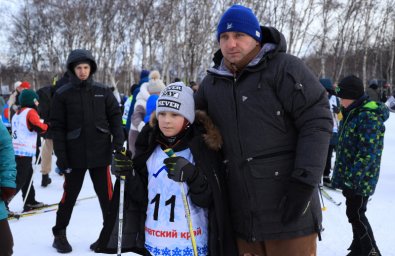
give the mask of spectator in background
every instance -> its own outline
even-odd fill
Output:
[[[4,107],[6,103],[2,95],[0,95],[0,115],[3,115]]]
[[[10,135],[8,131],[2,122],[0,122],[0,156],[1,160],[0,169],[0,235],[0,254],[3,256],[11,256],[13,253],[13,238],[9,224],[7,219],[8,215],[8,210],[6,206],[15,194],[16,192],[16,168],[15,157],[11,139]]]
[[[342,189],[342,193],[346,200],[346,213],[348,220],[352,227],[353,237],[352,242],[348,250],[352,251],[347,255],[356,255],[377,256],[381,255],[375,240],[372,229],[366,215],[368,201],[375,191],[379,176],[385,129],[384,123],[389,117],[389,111],[385,105],[380,102],[372,101],[364,92],[364,88],[362,80],[355,76],[351,75],[346,77],[340,81],[336,91],[341,103],[343,117],[339,127],[339,138],[336,153],[336,160],[332,180],[332,185],[336,188]]]
[[[29,82],[25,81],[22,82],[18,81],[14,84],[15,89],[11,94],[9,98],[8,103],[10,114],[9,112],[9,117],[10,123],[14,114],[15,114],[19,107],[19,96],[22,90],[29,89],[30,89],[31,86]]]
[[[340,111],[340,104],[339,100],[336,96],[333,85],[331,79],[325,78],[321,78],[320,82],[326,90],[328,98],[330,111],[331,111],[333,122],[333,130],[331,138],[328,149],[328,153],[325,167],[323,177],[323,182],[324,186],[331,187],[331,183],[330,178],[332,166],[332,158],[333,152],[336,146],[338,137],[338,128],[339,120],[338,115]]]
[[[144,119],[146,112],[147,101],[151,95],[158,95],[165,87],[164,83],[160,78],[160,73],[156,70],[150,72],[149,77],[149,81],[141,85],[139,94],[137,95],[136,100],[134,111],[131,118],[131,126],[129,134],[129,149],[133,156],[135,153],[135,144],[137,137],[141,130],[145,125]]]
[[[126,125],[129,117],[129,123],[130,121],[130,116],[128,115],[130,110],[130,107],[132,103],[134,97],[133,96],[134,92],[137,88],[140,85],[136,84],[133,84],[130,88],[130,96],[128,97],[124,103],[123,110],[122,120],[122,124],[124,131],[126,141],[128,141],[128,135],[130,127],[130,124],[128,129]]]
[[[374,101],[379,102],[380,100],[380,96],[379,87],[377,79],[374,79],[370,80],[368,88],[367,87],[366,92],[370,99]]]
[[[127,114],[126,129],[128,136],[128,141],[131,135],[131,117],[134,111],[135,105],[137,98],[137,96],[140,91],[140,89],[141,85],[149,81],[149,73],[151,73],[147,70],[142,70],[140,74],[140,80],[137,86],[133,91],[132,96],[133,96],[131,101],[129,109]],[[130,149],[130,145],[128,145],[129,151]],[[130,144],[129,141],[128,144]]]
[[[196,93],[199,88],[199,85],[194,81],[190,81],[190,86],[194,93]]]

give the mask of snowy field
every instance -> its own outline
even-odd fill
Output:
[[[368,206],[367,214],[374,232],[381,254],[387,256],[395,255],[393,244],[395,240],[394,232],[395,228],[395,205],[394,201],[395,181],[394,161],[395,153],[395,114],[391,113],[390,119],[385,123],[387,128],[380,177],[376,192]],[[38,256],[57,255],[56,249],[52,248],[53,237],[51,229],[55,222],[56,210],[45,213],[9,221],[14,238],[14,256]],[[318,242],[318,256],[343,256],[347,254],[347,249],[352,239],[352,231],[345,214],[345,206],[344,199],[339,192],[329,191],[330,195],[342,204],[338,207],[324,198],[324,202],[327,209],[322,213],[324,218],[323,225],[325,230],[322,234],[322,241]],[[74,249],[69,255],[98,255],[89,250],[90,244],[97,240],[102,224],[102,219],[98,199],[95,198],[77,202],[67,231],[68,239]],[[35,167],[34,181],[36,192],[36,200],[49,204],[60,201],[62,193],[63,178],[54,172],[50,173],[53,182],[46,188],[41,188],[41,177],[39,167]],[[88,172],[79,198],[95,195]],[[11,211],[22,211],[22,199],[19,193],[10,204]],[[137,255],[132,253],[123,253],[123,255]]]

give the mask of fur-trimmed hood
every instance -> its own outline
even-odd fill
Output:
[[[194,123],[201,125],[204,129],[203,135],[202,136],[207,146],[211,149],[215,151],[219,151],[221,149],[223,142],[221,134],[219,130],[215,125],[212,120],[205,111],[200,110],[196,110],[195,113],[195,119]],[[151,113],[149,124],[152,128],[159,124],[154,111],[153,113]]]

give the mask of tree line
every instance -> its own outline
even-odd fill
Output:
[[[216,39],[216,27],[222,13],[234,3],[242,4],[253,9],[262,25],[275,27],[284,34],[287,41],[287,51],[303,59],[318,77],[328,77],[336,82],[346,75],[354,74],[362,78],[365,83],[372,78],[384,79],[393,85],[394,77],[395,35],[395,12],[393,0],[248,0],[242,1],[220,0],[87,0],[83,1],[75,0],[25,0],[11,17],[10,26],[2,26],[0,30],[6,30],[10,47],[7,52],[8,62],[1,64],[1,82],[11,84],[18,80],[28,80],[37,89],[49,83],[55,75],[61,75],[65,70],[65,63],[69,52],[76,48],[85,48],[91,50],[95,57],[99,66],[96,78],[126,93],[131,84],[137,82],[140,69],[159,70],[167,84],[177,77],[186,82],[193,80],[199,82],[212,62],[213,53],[219,48]]]

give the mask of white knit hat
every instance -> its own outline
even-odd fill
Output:
[[[163,82],[160,78],[160,74],[159,71],[155,70],[153,72],[152,70],[149,76],[149,80],[147,88],[147,91],[151,94],[158,94],[165,88],[165,84]]]
[[[157,102],[156,117],[161,112],[169,111],[170,112],[177,113],[183,116],[192,124],[195,118],[195,107],[193,95],[193,90],[185,85],[183,82],[176,82],[168,85],[160,94]]]

